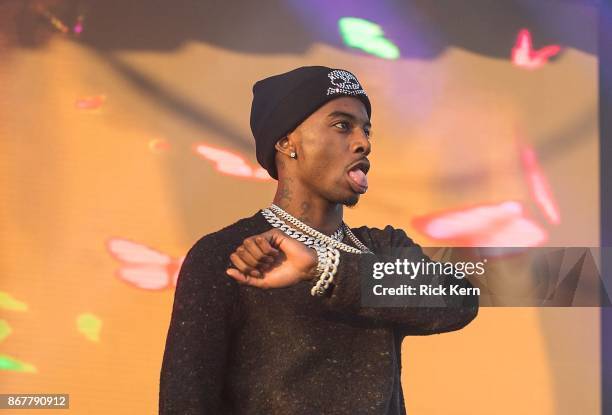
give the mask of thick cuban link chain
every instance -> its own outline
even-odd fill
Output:
[[[344,222],[340,225],[343,231],[348,237],[358,248],[356,248],[336,240],[324,234],[309,226],[274,204],[272,204],[268,210],[273,211],[275,217],[277,215],[285,221],[293,225],[305,234],[322,241],[325,244],[346,252],[359,254],[372,252],[364,244],[360,242]],[[264,212],[267,209],[263,209]],[[280,222],[284,224],[281,220]]]
[[[333,248],[325,246],[327,247],[321,247],[317,252],[319,260],[319,263],[317,267],[317,272],[322,269],[316,282],[311,291],[311,295],[315,296],[323,296],[331,283],[332,283],[338,267],[340,258],[338,249]]]

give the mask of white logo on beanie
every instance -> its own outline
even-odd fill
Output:
[[[332,86],[327,88],[327,95],[339,93],[343,94],[354,95],[362,94],[367,96],[366,92],[362,88],[355,76],[349,72],[344,70],[332,70],[328,75]]]

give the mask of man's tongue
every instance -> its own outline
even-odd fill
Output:
[[[348,173],[349,176],[355,183],[364,188],[368,188],[368,183],[366,175],[363,171],[358,168],[357,168],[350,170]]]

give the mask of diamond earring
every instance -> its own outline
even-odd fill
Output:
[[[291,152],[290,155],[290,157],[295,159],[296,158],[296,154],[295,152]]]

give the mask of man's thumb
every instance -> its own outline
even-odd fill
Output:
[[[274,228],[263,233],[260,235],[264,238],[271,244],[276,247],[280,247],[281,244],[288,236],[278,229]]]

